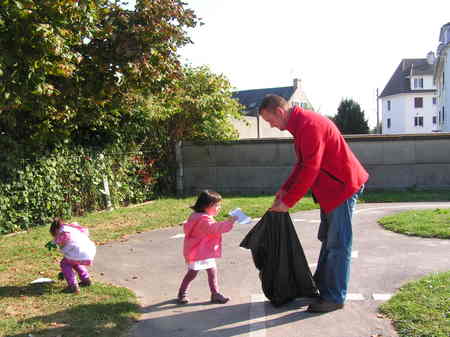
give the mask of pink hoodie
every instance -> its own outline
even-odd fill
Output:
[[[221,257],[222,246],[221,242],[223,238],[221,234],[230,231],[233,227],[233,222],[231,221],[216,222],[213,217],[205,213],[201,213],[193,212],[183,226],[185,235],[184,244],[184,256],[187,263],[191,263],[195,261],[213,258]]]

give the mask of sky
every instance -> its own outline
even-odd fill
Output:
[[[371,127],[375,126],[377,105],[376,90],[381,92],[403,58],[425,58],[429,51],[436,51],[441,26],[450,21],[450,0],[421,1],[413,0],[343,0],[339,1],[327,0],[185,0],[186,6],[194,10],[204,24],[188,31],[193,43],[179,50],[182,61],[193,66],[208,65],[213,72],[225,75],[236,90],[291,86],[294,78],[300,78],[304,91],[315,110],[325,115],[334,116],[342,98],[351,98],[360,104]],[[129,0],[129,7],[133,6],[134,0]]]

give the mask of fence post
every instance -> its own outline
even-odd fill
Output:
[[[103,190],[100,190],[101,193],[105,195],[106,207],[106,208],[108,211],[112,211],[113,209],[111,201],[110,191],[109,186],[108,179],[106,174],[103,174]],[[102,169],[105,169],[104,164],[105,166],[103,159],[104,161],[104,155],[100,153],[99,158],[101,161],[102,165]]]
[[[183,197],[183,168],[182,147],[182,141],[178,141],[175,145],[175,150],[177,167],[176,172],[176,186],[177,196],[181,197],[182,195]]]

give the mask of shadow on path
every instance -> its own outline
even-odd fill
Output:
[[[268,302],[249,303],[221,306],[214,305],[210,308],[203,309],[210,302],[202,302],[183,305],[178,305],[175,300],[169,300],[142,308],[144,314],[152,314],[156,317],[142,319],[134,328],[130,336],[143,336],[146,332],[159,337],[181,337],[200,336],[217,337],[234,336],[272,327],[284,325],[293,322],[297,322],[320,315],[306,312],[306,307],[310,302],[305,299],[298,299],[279,308],[274,307]],[[257,305],[260,310],[252,310],[253,305]],[[262,323],[258,319],[265,319]]]

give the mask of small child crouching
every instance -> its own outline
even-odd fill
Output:
[[[87,228],[81,227],[78,223],[66,224],[59,218],[55,218],[50,227],[50,232],[53,237],[53,241],[60,249],[64,256],[60,263],[62,273],[68,284],[64,292],[74,293],[78,294],[80,291],[79,286],[91,286],[91,281],[87,266],[92,265],[94,257],[96,253],[96,247],[94,242],[89,239],[89,232]],[[75,272],[78,274],[80,281],[78,284]]]

